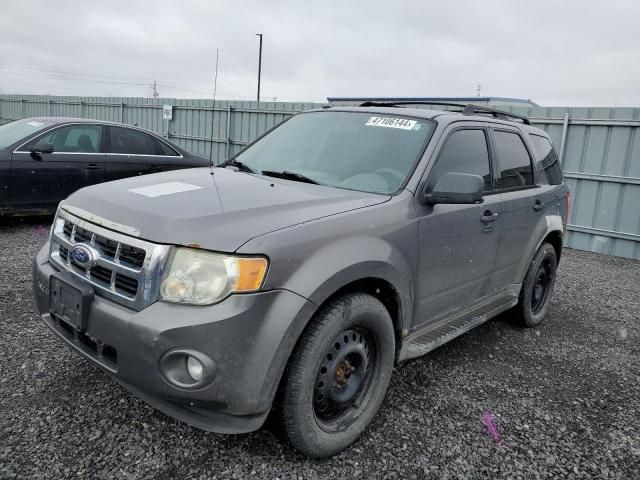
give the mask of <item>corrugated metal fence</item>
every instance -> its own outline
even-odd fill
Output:
[[[559,151],[565,176],[572,193],[572,209],[566,242],[569,247],[630,258],[640,258],[640,108],[499,107],[531,117],[533,123],[549,133]],[[211,100],[92,97],[67,97],[0,95],[0,123],[31,116],[62,116],[92,118],[134,124],[166,136],[191,151],[206,156],[211,152],[214,162],[219,163],[256,137],[295,112],[320,106],[312,103],[216,101],[215,109]],[[173,105],[173,120],[162,120],[162,105]]]
[[[510,111],[528,115],[533,124],[547,131],[558,149],[564,174],[572,195],[572,206],[566,242],[568,247],[630,258],[640,259],[640,108],[535,108],[510,107]]]
[[[0,95],[0,124],[22,118],[40,116],[54,116],[88,118],[117,122],[139,126],[165,136],[193,153],[212,157],[215,163],[219,163],[258,136],[296,112],[317,107],[322,104],[306,103],[235,101],[215,101],[215,109],[211,100],[151,98],[83,97]],[[173,105],[173,120],[163,120],[162,113],[163,105]]]

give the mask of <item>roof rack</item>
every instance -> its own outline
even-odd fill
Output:
[[[361,107],[392,107],[406,105],[431,105],[448,106],[452,106],[462,108],[464,108],[468,105],[455,103],[434,101],[408,101],[390,102],[386,102],[366,101],[359,105]]]
[[[491,108],[479,105],[469,104],[464,105],[456,103],[431,101],[412,101],[390,102],[384,102],[366,101],[359,105],[361,107],[391,107],[407,105],[428,105],[449,106],[458,107],[462,109],[461,113],[464,115],[489,114],[496,118],[505,120],[514,119],[520,120],[527,125],[531,124],[528,117],[501,110]]]
[[[490,114],[494,117],[506,120],[512,119],[516,119],[520,120],[527,125],[531,125],[531,123],[527,116],[515,114],[510,112],[494,109],[487,107],[476,105],[470,104],[465,106],[463,110],[463,115],[473,115],[478,113],[483,114]]]

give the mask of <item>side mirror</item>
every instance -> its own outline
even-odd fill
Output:
[[[33,153],[52,153],[54,152],[54,148],[52,144],[44,142],[38,142],[30,147],[30,152]]]
[[[441,177],[431,192],[422,194],[422,203],[430,205],[441,204],[473,204],[482,202],[484,186],[484,181],[482,177],[478,175],[460,173],[448,172]]]

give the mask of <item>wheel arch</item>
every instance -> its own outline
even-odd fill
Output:
[[[553,247],[556,253],[556,258],[559,265],[562,252],[563,244],[563,236],[562,231],[558,230],[553,230],[546,235],[540,244],[546,243],[550,243]]]
[[[399,293],[396,287],[386,279],[377,277],[366,277],[351,281],[337,289],[326,298],[318,307],[313,316],[314,317],[327,305],[337,298],[352,293],[365,293],[370,295],[377,299],[383,304],[390,315],[397,338],[400,336],[403,329],[403,312],[402,301]]]

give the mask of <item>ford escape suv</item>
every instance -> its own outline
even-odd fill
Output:
[[[473,106],[444,111],[369,103],[360,107],[320,109],[297,114],[270,131],[220,166],[174,171],[104,183],[81,189],[60,203],[48,241],[34,260],[33,285],[37,308],[43,321],[65,344],[99,366],[137,396],[174,418],[209,431],[239,433],[258,430],[271,412],[292,445],[307,455],[319,457],[335,454],[354,442],[368,425],[383,402],[394,364],[426,353],[508,309],[527,328],[542,322],[552,296],[570,199],[549,136],[514,114]]]

